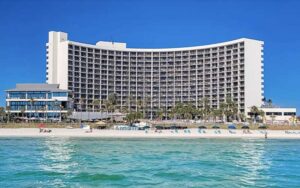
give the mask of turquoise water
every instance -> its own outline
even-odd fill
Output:
[[[270,140],[236,139],[161,139],[156,140],[148,139],[117,139],[73,138],[0,138],[0,187],[231,187],[300,187],[300,140]]]

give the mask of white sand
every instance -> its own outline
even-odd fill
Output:
[[[2,128],[0,131],[0,137],[82,137],[123,138],[265,138],[265,130],[251,130],[250,133],[243,133],[243,130],[231,130],[235,133],[230,133],[229,130],[220,129],[220,133],[215,133],[216,130],[210,129],[205,130],[204,129],[205,133],[199,133],[197,129],[189,129],[191,133],[187,133],[182,130],[178,130],[178,133],[172,130],[164,130],[160,133],[153,130],[149,130],[148,132],[140,130],[99,130],[93,129],[93,133],[87,133],[88,130],[78,129],[55,128],[51,128],[52,132],[50,133],[40,133],[38,128],[28,128],[10,129]],[[267,137],[273,139],[300,139],[300,130],[289,130],[287,134],[285,131],[267,130]]]

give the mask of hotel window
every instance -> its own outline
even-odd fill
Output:
[[[54,97],[67,97],[67,93],[65,92],[53,92],[52,95]]]
[[[284,116],[295,116],[297,114],[294,112],[284,112]]]

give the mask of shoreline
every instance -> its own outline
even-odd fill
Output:
[[[2,128],[0,131],[0,138],[9,137],[53,137],[94,138],[152,138],[150,139],[159,138],[219,138],[223,139],[232,138],[244,138],[265,139],[265,132],[267,132],[267,139],[300,139],[300,130],[290,130],[286,131],[280,130],[250,130],[250,133],[244,133],[243,130],[213,129],[203,129],[200,134],[199,129],[187,129],[190,131],[180,130],[175,131],[173,130],[163,130],[159,132],[155,132],[154,130],[143,131],[145,130],[99,130],[95,129],[91,132],[87,130],[82,129],[52,128],[50,133],[40,133],[38,128]]]

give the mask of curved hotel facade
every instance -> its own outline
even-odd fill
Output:
[[[126,43],[106,42],[101,41],[94,45],[76,42],[68,40],[67,33],[59,32],[49,32],[49,40],[47,44],[47,84],[59,84],[60,88],[73,91],[74,105],[77,110],[88,111],[96,108],[92,101],[99,99],[107,99],[108,95],[114,92],[117,96],[119,108],[126,108],[137,109],[141,103],[146,108],[148,117],[153,117],[158,109],[165,111],[170,110],[177,103],[192,103],[196,108],[201,106],[200,100],[206,97],[209,101],[212,108],[218,108],[228,95],[238,104],[239,111],[246,114],[250,106],[262,106],[263,90],[263,42],[261,41],[244,38],[226,42],[201,46],[177,48],[151,49],[127,48]]]

